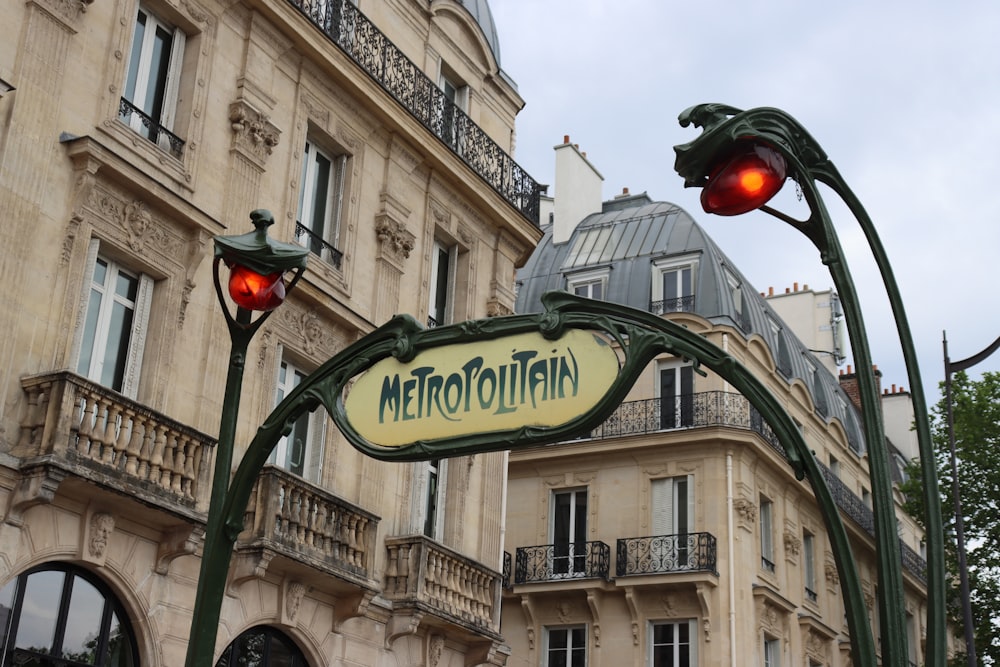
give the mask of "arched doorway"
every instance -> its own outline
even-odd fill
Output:
[[[277,629],[266,626],[255,626],[240,635],[224,650],[215,667],[309,667],[304,655],[289,637]]]
[[[139,667],[136,640],[123,606],[106,584],[87,571],[66,563],[47,563],[24,572],[0,591],[0,660],[1,664],[28,665],[43,667]]]

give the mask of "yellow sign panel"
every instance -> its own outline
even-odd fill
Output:
[[[379,362],[358,378],[344,402],[346,416],[357,432],[371,443],[386,447],[398,447],[416,442],[521,428],[525,426],[550,427],[562,425],[594,408],[619,374],[617,353],[602,339],[587,331],[572,329],[557,340],[549,340],[538,333],[515,334],[492,340],[453,344],[425,350],[407,364],[390,357]]]

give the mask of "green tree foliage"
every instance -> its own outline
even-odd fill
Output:
[[[1000,667],[1000,551],[1000,373],[985,373],[977,382],[961,372],[954,376],[952,386],[954,426],[967,564],[977,657],[980,665]],[[965,665],[962,610],[956,545],[953,493],[953,472],[946,419],[947,407],[943,398],[932,410],[932,431],[938,468],[945,530],[946,565],[949,576],[948,612],[959,636],[962,654],[952,664]],[[909,480],[902,485],[907,511],[923,524],[924,512],[920,483],[919,462],[915,462],[909,471]]]

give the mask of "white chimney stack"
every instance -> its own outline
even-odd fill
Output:
[[[554,147],[556,155],[553,236],[553,242],[558,244],[567,242],[575,228],[586,216],[602,211],[602,189],[603,177],[587,159],[577,145],[571,144],[569,136],[565,134],[563,144]]]

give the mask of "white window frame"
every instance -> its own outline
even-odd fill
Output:
[[[570,625],[566,626],[545,626],[544,631],[544,640],[543,667],[551,667],[551,655],[554,650],[552,646],[552,638],[555,633],[565,633],[566,642],[566,649],[559,649],[567,654],[561,663],[569,667],[586,667],[588,659],[588,634],[586,625]],[[574,631],[583,630],[582,646],[574,645]],[[579,662],[573,659],[578,656],[581,649],[583,657]]]
[[[135,16],[124,83],[122,87],[123,97],[168,131],[173,132],[180,79],[183,62],[186,37],[183,31],[162,21],[144,5],[140,5]],[[144,100],[148,95],[151,76],[152,60],[156,33],[159,28],[170,34],[172,39],[164,85],[162,107],[158,118],[153,115],[153,110],[146,107]],[[149,132],[138,115],[132,113],[126,123],[138,133],[149,138]],[[136,29],[141,16],[145,18],[145,25],[142,43],[136,46]],[[167,151],[171,150],[169,139],[160,132],[155,140],[158,146]],[[130,90],[130,76],[134,63],[136,71],[134,89]]]
[[[655,662],[655,650],[658,646],[671,647],[673,655],[669,664],[675,667],[694,667],[698,665],[697,626],[697,619],[650,621],[647,630],[647,666],[652,667],[665,667]],[[659,626],[670,626],[674,627],[673,640],[669,643],[657,644],[655,640],[655,629]],[[688,659],[686,663],[681,662],[681,647],[685,644],[679,640],[680,628],[687,626],[688,637],[687,642],[688,650]]]
[[[421,473],[422,502],[420,506],[421,510],[418,517],[422,533],[426,536],[440,541],[443,535],[444,523],[447,474],[447,459],[435,459],[416,463]]]
[[[661,402],[660,409],[660,422],[657,428],[666,430],[694,426],[694,369],[690,363],[679,359],[662,360],[657,363],[654,392],[655,398]],[[674,374],[674,394],[670,396],[663,396],[663,374]],[[668,419],[670,411],[664,401],[672,401],[673,419]],[[690,392],[684,393],[685,385],[690,385]]]
[[[590,504],[588,487],[579,487],[553,490],[550,496],[549,543],[553,545],[552,554],[552,560],[549,564],[549,570],[553,579],[578,578],[586,575],[587,563],[586,544],[588,540],[588,509]],[[562,495],[568,495],[570,499],[567,533],[566,555],[556,555],[556,544],[557,498]],[[584,512],[582,530],[584,535],[577,535],[577,496],[582,496]],[[558,563],[565,560],[565,572],[556,572]],[[577,553],[577,544],[584,544],[584,554]]]
[[[322,479],[325,453],[326,411],[318,409],[301,417],[295,424],[291,433],[281,437],[269,456],[268,462],[290,473],[295,474],[312,483],[319,484]],[[275,406],[279,403],[309,374],[287,358],[279,344],[275,384]],[[301,454],[301,472],[296,472],[289,459],[294,453],[295,444],[292,440],[300,428],[305,430]]]
[[[672,550],[675,561],[671,570],[684,570],[690,567],[691,546],[688,537],[694,530],[695,501],[694,496],[694,475],[687,475],[650,479],[651,534],[655,536],[677,536]]]
[[[773,521],[774,505],[773,501],[761,495],[760,502],[760,523],[761,565],[762,569],[772,574],[775,572],[775,564],[774,541],[773,537],[774,527]]]
[[[83,287],[81,291],[78,326],[74,338],[71,355],[73,366],[78,373],[98,383],[103,383],[102,377],[104,368],[109,361],[107,357],[107,343],[112,309],[115,304],[130,306],[132,310],[132,322],[129,328],[125,362],[121,386],[106,385],[129,398],[136,398],[144,349],[154,282],[151,277],[143,273],[129,270],[110,258],[100,254],[100,241],[94,237],[90,243],[86,260]],[[114,285],[115,279],[120,273],[138,280],[135,300],[131,302],[115,294]],[[92,292],[100,297],[93,340],[85,340]],[[100,285],[94,283],[95,269],[99,261],[107,266],[104,283]],[[83,361],[83,347],[88,344],[91,349],[91,359],[88,369],[80,368]]]
[[[323,148],[311,139],[307,139],[302,156],[302,165],[298,203],[297,222],[314,236],[296,233],[296,238],[301,245],[308,247],[327,262],[336,266],[339,262],[330,248],[314,242],[314,237],[321,240],[337,251],[341,252],[341,231],[346,178],[349,156],[345,153],[334,153]],[[324,213],[321,220],[316,219],[315,210],[317,203],[317,190],[320,185],[318,159],[324,159],[329,165],[329,173],[326,179],[327,194],[323,201]]]
[[[577,273],[566,277],[567,287],[568,292],[582,297],[603,301],[607,301],[607,290],[609,273],[607,269],[599,271],[591,271],[583,273]]]
[[[469,88],[466,84],[462,83],[460,78],[441,61],[439,66],[438,85],[443,94],[444,99],[453,104],[455,108],[466,114],[468,114]],[[458,146],[461,142],[461,136],[456,136],[461,130],[458,120],[458,114],[448,107],[447,103],[442,103],[440,111],[442,132],[445,140]]]
[[[458,246],[435,239],[433,245],[431,259],[429,288],[428,319],[430,324],[435,326],[449,324],[454,316],[455,284],[458,260]],[[443,294],[439,294],[442,280],[445,282]],[[443,307],[439,302],[443,297],[444,302]],[[441,275],[442,268],[446,273]],[[442,267],[442,262],[447,263]]]
[[[690,298],[692,308],[696,297],[696,286],[698,271],[698,258],[694,256],[686,256],[655,260],[652,265],[651,306],[655,303],[661,303],[659,309],[651,308],[654,314],[663,314],[673,312],[684,312],[692,309],[684,305],[684,301]],[[675,287],[677,294],[678,303],[666,306],[664,292],[664,282],[667,274],[675,274],[679,277],[674,283],[680,282]],[[688,272],[689,289],[685,291],[683,283],[684,271]]]
[[[781,667],[781,640],[777,638],[764,634],[762,642],[762,667]]]
[[[803,579],[804,591],[808,600],[815,603],[818,596],[815,565],[816,541],[815,535],[807,530],[803,530]]]

